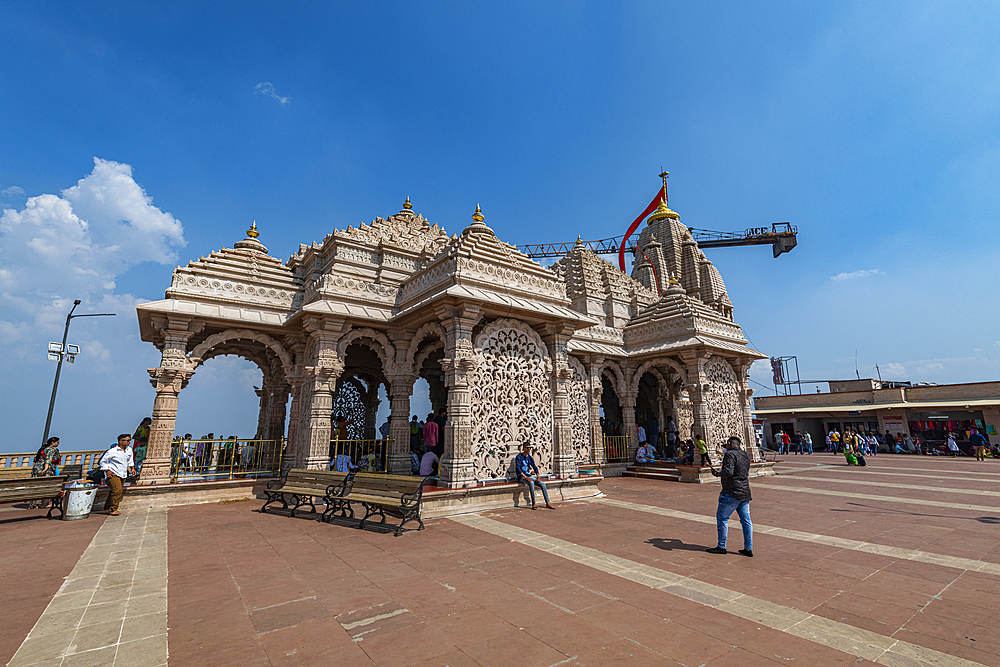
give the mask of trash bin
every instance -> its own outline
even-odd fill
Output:
[[[62,501],[62,520],[75,520],[87,518],[91,511],[96,495],[97,487],[94,483],[78,481],[64,485],[64,493]]]

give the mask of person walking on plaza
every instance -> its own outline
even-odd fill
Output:
[[[947,446],[949,453],[952,457],[957,457],[959,454],[959,449],[953,433],[948,433],[947,438]]]
[[[790,435],[782,431],[781,435],[782,439],[782,444],[785,454],[791,454],[791,440]]]
[[[775,448],[779,455],[784,453],[784,435],[783,431],[779,430],[773,436]]]
[[[520,452],[515,459],[514,465],[518,482],[526,484],[529,490],[531,501],[531,510],[536,509],[535,485],[540,486],[546,506],[549,509],[555,509],[553,505],[550,503],[545,484],[540,481],[539,471],[535,462],[531,454],[532,446],[530,442],[523,442]]]
[[[802,443],[804,447],[807,451],[809,455],[813,455],[813,447],[812,438],[810,433],[807,432],[802,435]]]
[[[117,443],[108,449],[100,459],[99,468],[105,472],[106,480],[110,489],[110,493],[105,510],[105,514],[116,516],[120,514],[118,510],[124,491],[124,478],[135,474],[133,454],[130,446],[131,436],[126,433],[118,436]]]
[[[721,468],[718,472],[713,467],[712,474],[721,477],[722,491],[719,496],[717,515],[718,545],[706,550],[711,554],[727,554],[728,529],[729,519],[734,511],[738,513],[741,523],[745,547],[738,552],[746,557],[753,557],[752,545],[753,529],[750,512],[751,493],[749,483],[750,457],[741,447],[741,440],[735,436],[728,438]]]
[[[792,447],[789,453],[792,453],[793,450],[796,455],[800,455],[803,453],[802,438],[801,433],[794,431],[791,436],[791,445]]]
[[[833,453],[836,454],[838,453],[841,439],[841,435],[835,428],[830,432],[830,436],[833,446]]]
[[[151,417],[147,417],[142,420],[132,436],[132,445],[135,464],[135,475],[138,480],[140,474],[143,462],[146,457],[148,442],[150,434],[150,429],[152,421]]]
[[[701,434],[696,434],[694,444],[700,457],[699,465],[701,466],[712,465],[708,454],[708,450],[707,443],[702,438]]]
[[[974,428],[971,430],[970,443],[975,449],[975,456],[977,461],[985,461],[985,453],[988,446],[988,442],[986,438]]]

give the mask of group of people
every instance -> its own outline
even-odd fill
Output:
[[[695,455],[699,457],[698,465],[703,466],[710,465],[710,458],[708,452],[708,446],[701,434],[695,434],[694,438],[682,441],[675,437],[672,442],[668,441],[667,445],[660,451],[650,442],[640,440],[640,444],[636,451],[635,457],[636,463],[646,463],[659,461],[670,462],[676,462],[688,465],[694,465]]]
[[[216,438],[214,433],[209,433],[196,440],[189,432],[182,437],[175,438],[172,457],[174,471],[189,471],[206,473],[213,469],[248,469],[253,467],[256,448],[253,441],[238,442],[238,435]]]
[[[436,416],[433,412],[427,415],[426,420],[418,420],[417,416],[413,414],[410,424],[410,445],[411,471],[413,475],[430,476],[437,474],[441,456],[444,452],[444,431],[447,421],[446,408],[441,408]]]
[[[811,433],[794,431],[790,434],[786,433],[780,429],[774,436],[774,443],[778,454],[790,454],[794,452],[798,455],[813,455],[813,445]]]

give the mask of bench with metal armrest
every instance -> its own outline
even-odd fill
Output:
[[[280,501],[283,510],[290,510],[289,517],[294,517],[299,507],[308,506],[315,515],[317,511],[312,498],[325,498],[334,490],[341,487],[349,473],[332,471],[305,469],[291,469],[280,479],[269,482],[264,491],[267,499],[260,509],[260,513],[266,513],[269,505]],[[292,507],[288,508],[291,500]]]
[[[58,500],[63,492],[63,487],[70,478],[64,474],[58,476],[24,477],[9,479],[0,479],[0,503],[8,503],[21,501],[50,500]],[[45,517],[51,517],[53,509],[58,509],[62,515],[61,503],[54,502]]]
[[[343,517],[348,513],[353,517],[354,513],[352,504],[357,503],[364,507],[365,514],[357,527],[363,529],[371,517],[376,516],[381,517],[381,525],[386,523],[386,514],[402,519],[400,523],[395,529],[395,536],[399,536],[407,523],[415,521],[419,524],[418,530],[424,530],[424,525],[420,516],[420,509],[424,484],[428,477],[360,473],[345,481],[340,487],[331,489],[332,493],[325,498],[328,509],[323,518],[328,521],[335,511],[340,511]]]

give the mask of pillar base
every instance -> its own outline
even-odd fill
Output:
[[[142,486],[148,485],[165,484],[170,482],[170,467],[171,463],[170,459],[151,459],[147,458],[143,463],[140,473],[140,478],[136,484]]]

